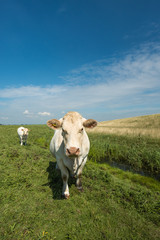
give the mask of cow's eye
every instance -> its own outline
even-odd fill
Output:
[[[79,130],[79,133],[82,133],[83,132],[83,128]]]

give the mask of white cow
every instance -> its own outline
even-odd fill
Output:
[[[29,129],[28,131],[28,129],[23,127],[19,127],[17,130],[18,135],[19,135],[21,146],[24,144],[26,145],[28,134]]]
[[[68,185],[69,171],[72,176],[77,178],[76,185],[79,190],[82,190],[81,176],[83,168],[87,160],[88,152],[89,154],[90,144],[89,139],[85,130],[85,128],[93,128],[98,125],[96,120],[90,119],[87,120],[81,116],[78,112],[68,112],[64,117],[58,120],[56,119],[49,120],[47,123],[48,126],[53,129],[56,130],[52,139],[50,143],[50,151],[56,158],[57,163],[57,167],[60,169],[63,182],[62,196],[66,199],[70,198],[69,197],[69,189]]]

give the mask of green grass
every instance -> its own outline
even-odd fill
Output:
[[[156,176],[160,178],[160,139],[152,139],[145,137],[122,136],[111,135],[101,134],[93,134],[89,134],[91,141],[91,147],[90,151],[89,156],[94,162],[104,162],[113,163],[113,162],[125,164],[131,167],[132,170],[137,171],[142,171],[147,174],[151,176]]]
[[[28,144],[25,146],[20,146],[18,136],[16,130],[18,126],[0,126],[0,162],[1,166],[0,171],[0,202],[1,206],[0,223],[0,239],[4,240],[33,239],[87,239],[116,239],[159,239],[160,233],[160,183],[154,179],[123,171],[112,167],[102,162],[104,151],[100,151],[101,144],[108,146],[107,140],[102,136],[94,135],[90,135],[91,143],[91,152],[83,173],[83,181],[84,193],[79,193],[74,184],[74,179],[69,179],[70,193],[70,200],[61,200],[62,181],[59,172],[55,168],[55,160],[51,155],[49,151],[49,144],[54,132],[44,125],[33,125],[27,127],[31,129],[28,139]],[[147,140],[148,148],[157,147],[157,142]],[[125,146],[125,142],[123,138],[116,138],[120,145]],[[128,144],[130,150],[135,140],[129,139]],[[116,149],[120,149],[115,136],[112,145],[118,145]],[[96,146],[96,142],[102,143]],[[117,157],[120,155],[118,151]]]

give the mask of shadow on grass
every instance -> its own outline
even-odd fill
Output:
[[[51,162],[50,160],[48,168],[46,170],[48,173],[48,183],[47,183],[42,186],[49,186],[52,191],[53,199],[59,200],[62,199],[62,188],[63,184],[61,176],[61,174],[60,170],[56,169],[56,162]],[[75,179],[70,177],[68,183],[69,187],[73,184],[75,184]]]

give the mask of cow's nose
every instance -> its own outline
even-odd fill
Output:
[[[78,156],[80,152],[80,149],[75,147],[71,147],[68,149],[67,147],[66,153],[67,151],[67,155],[72,156],[73,155],[74,156]]]

